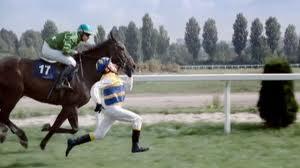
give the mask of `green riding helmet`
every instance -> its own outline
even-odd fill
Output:
[[[81,24],[78,28],[78,30],[77,28],[78,33],[85,33],[91,35],[93,34],[91,26],[87,24]]]

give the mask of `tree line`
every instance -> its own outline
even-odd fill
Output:
[[[283,38],[280,31],[281,25],[275,17],[269,17],[264,24],[257,17],[252,21],[249,34],[248,29],[248,22],[242,13],[238,13],[232,27],[234,31],[231,42],[223,41],[219,41],[218,36],[218,32],[215,20],[211,18],[207,19],[203,26],[203,32],[201,37],[201,28],[195,17],[191,17],[186,24],[184,38],[176,40],[177,42],[170,43],[170,38],[166,29],[161,24],[156,29],[149,14],[145,14],[142,19],[142,27],[137,27],[133,20],[127,25],[118,27],[114,26],[111,30],[117,39],[124,43],[134,60],[140,63],[146,62],[151,60],[155,60],[165,64],[175,63],[180,65],[195,64],[263,64],[267,56],[275,55],[287,58],[288,62],[295,63],[300,62],[300,45],[295,26],[291,24],[286,27]],[[58,33],[58,29],[53,21],[47,20],[44,25],[42,31],[28,30],[23,33],[19,40],[14,32],[2,28],[0,32],[0,57],[4,53],[8,53],[29,58],[37,58],[41,53],[41,48],[44,39]],[[108,34],[101,25],[98,25],[94,37],[95,44],[100,43],[107,39]]]

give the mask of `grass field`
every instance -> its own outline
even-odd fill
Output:
[[[39,128],[29,128],[25,129],[28,135],[30,142],[29,147],[26,151],[18,144],[16,138],[11,133],[4,144],[0,144],[0,168],[19,168],[40,167],[51,168],[56,167],[73,168],[92,167],[127,168],[188,168],[197,168],[201,167],[210,168],[251,168],[255,167],[264,168],[292,168],[299,167],[300,163],[299,157],[300,143],[300,125],[296,124],[286,129],[275,130],[269,129],[265,129],[261,124],[233,124],[232,134],[224,136],[222,124],[216,124],[198,123],[190,125],[171,123],[144,126],[143,130],[142,143],[150,146],[151,150],[145,153],[135,154],[130,154],[130,127],[127,125],[115,125],[103,141],[95,142],[75,148],[72,152],[68,159],[64,157],[66,139],[72,135],[55,135],[48,145],[46,151],[41,151],[38,146],[40,141],[44,134],[39,131]],[[87,128],[82,130],[76,135],[80,135],[92,130]]]
[[[176,82],[137,82],[134,84],[134,88],[131,94],[155,93],[164,94],[169,94],[173,93],[180,94],[185,94],[206,93],[223,93],[224,89],[225,83],[224,81],[180,81]],[[260,88],[260,82],[258,81],[233,81],[231,85],[231,88],[232,92],[258,92]],[[299,84],[296,84],[297,87],[296,90],[300,91],[300,81]]]

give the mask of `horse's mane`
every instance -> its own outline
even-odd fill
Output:
[[[86,48],[82,53],[82,54],[86,54],[97,51],[107,46],[111,41],[112,40],[108,39],[104,41],[95,45],[93,45],[87,46],[87,50]]]

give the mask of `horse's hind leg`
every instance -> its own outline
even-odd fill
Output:
[[[18,127],[12,122],[9,120],[9,116],[14,107],[21,97],[22,96],[15,96],[18,94],[13,94],[13,92],[7,92],[10,93],[4,96],[6,97],[5,101],[2,101],[1,108],[0,116],[1,122],[7,126],[11,131],[13,133],[17,135],[19,139],[20,143],[23,147],[27,148],[28,144],[28,140],[26,135],[24,131]]]
[[[0,143],[3,143],[5,141],[8,130],[7,126],[4,124],[0,122]]]
[[[18,127],[12,122],[9,119],[8,126],[12,132],[18,136],[19,138],[20,144],[25,148],[29,147],[28,146],[28,139],[24,131]]]
[[[0,100],[0,143],[3,143],[5,140],[7,135],[8,129],[8,127],[4,124],[2,120],[3,120],[4,117],[1,115],[2,114],[1,111],[2,106],[1,103],[1,98]],[[1,96],[1,91],[0,94]]]
[[[1,121],[11,130],[11,132],[17,135],[19,139],[20,144],[24,147],[27,148],[28,146],[28,139],[24,131],[18,127],[11,121],[9,120],[9,114],[11,111],[14,107],[14,105],[12,106],[4,106],[1,110],[2,113],[3,111],[3,114],[8,114],[8,115],[2,115],[4,120]]]

